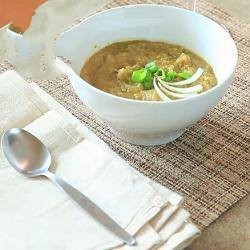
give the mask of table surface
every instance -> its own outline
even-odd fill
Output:
[[[208,0],[207,1],[215,4],[223,9],[229,13],[242,20],[249,23],[250,21],[250,1],[248,0]]]
[[[202,234],[187,250],[249,250],[250,248],[250,195],[249,195],[239,202],[217,220],[208,227]],[[232,0],[206,0],[213,3],[222,8],[229,13],[242,20],[249,23],[250,21],[250,0],[242,0],[238,1]]]
[[[225,213],[205,230],[201,233],[203,234],[186,250],[249,250],[250,248],[250,195],[249,195],[243,199],[239,202],[235,204],[232,208]]]

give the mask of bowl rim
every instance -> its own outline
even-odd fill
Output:
[[[112,8],[95,13],[89,16],[83,20],[75,26],[70,28],[66,32],[80,25],[97,16],[107,13],[126,8],[127,9],[131,8],[146,7],[154,7],[172,9],[176,9],[179,11],[190,13],[204,19],[220,28],[222,32],[226,32],[232,47],[234,56],[233,59],[234,60],[232,65],[231,73],[215,86],[210,89],[195,96],[184,99],[179,99],[168,101],[157,101],[139,100],[131,99],[114,95],[97,88],[82,78],[71,68],[75,75],[85,84],[92,89],[97,92],[113,98],[117,99],[121,101],[137,103],[146,104],[160,104],[173,103],[171,104],[182,102],[187,102],[194,99],[200,98],[216,91],[216,89],[225,84],[234,74],[238,61],[238,51],[235,42],[228,31],[225,30],[220,24],[209,18],[203,15],[193,11],[187,9],[169,5],[157,4],[134,4],[130,5],[124,5]]]

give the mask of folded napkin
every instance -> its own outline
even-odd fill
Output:
[[[11,127],[23,127],[39,138],[50,150],[52,157],[52,163],[50,170],[66,180],[91,199],[125,229],[130,233],[136,236],[137,245],[132,247],[125,245],[116,237],[97,222],[78,206],[63,192],[49,180],[43,177],[29,178],[23,176],[10,167],[0,151],[0,248],[15,250],[49,250],[122,249],[184,249],[200,232],[196,226],[190,222],[188,212],[181,207],[182,197],[176,193],[154,182],[143,176],[131,167],[77,120],[43,91],[33,84],[28,84],[12,70],[0,75],[0,135],[7,129]]]

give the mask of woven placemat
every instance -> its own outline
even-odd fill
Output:
[[[150,178],[173,190],[178,192],[185,196],[185,206],[190,212],[193,219],[202,229],[207,226],[233,205],[247,194],[248,190],[249,138],[248,95],[247,88],[249,84],[248,73],[249,67],[248,63],[249,43],[248,33],[249,29],[248,25],[231,16],[212,4],[201,0],[197,7],[198,12],[208,16],[228,27],[237,45],[239,53],[239,61],[234,81],[224,98],[209,114],[175,141],[167,145],[152,147],[135,146],[122,142],[111,133],[108,127],[91,112],[75,95],[67,77],[63,76],[55,80],[39,82],[40,87],[51,95],[108,144],[115,151],[128,161],[138,170]],[[129,1],[117,0],[110,3],[107,7],[114,7],[120,5],[138,3],[152,3],[170,4],[185,7],[185,1],[140,1]],[[8,64],[0,65],[0,73],[10,68]]]

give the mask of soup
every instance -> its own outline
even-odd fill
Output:
[[[97,88],[114,95],[126,98],[138,100],[154,101],[169,100],[188,98],[199,94],[211,88],[217,84],[216,77],[211,66],[202,58],[193,52],[181,46],[170,44],[163,42],[158,42],[142,40],[136,40],[134,41],[129,41],[113,43],[105,47],[91,56],[82,67],[81,74],[82,78]]]

